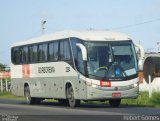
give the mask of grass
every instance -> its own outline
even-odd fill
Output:
[[[124,99],[122,100],[122,104],[131,105],[142,106],[146,106],[149,107],[147,106],[154,107],[160,107],[160,93],[156,92],[153,93],[151,98],[149,98],[149,93],[147,92],[140,92],[138,98],[136,99]]]
[[[147,92],[140,92],[138,98],[136,99],[124,99],[122,100],[122,104],[127,105],[144,106],[147,107],[160,107],[160,92],[155,92],[153,93],[151,98],[149,98],[149,93]]]
[[[155,105],[151,103],[148,92],[140,92],[138,98],[136,99],[124,99],[122,100],[122,104],[128,105],[132,105],[143,106],[149,106],[153,107]],[[153,98],[152,96],[151,98]]]
[[[153,93],[151,98],[149,98],[149,96],[148,92],[140,92],[138,98],[136,99],[122,99],[121,104],[124,105],[140,106],[151,107],[160,107],[160,92],[155,92]],[[18,97],[13,95],[9,92],[0,92],[0,99],[24,99],[24,97]],[[90,101],[86,102],[82,102],[82,103],[95,104],[108,104],[108,101],[103,102],[97,101]],[[51,99],[50,99],[49,101],[55,101]]]
[[[160,93],[159,93],[156,92],[152,94],[152,98],[149,99],[150,103],[155,105],[156,106],[160,107]]]
[[[0,92],[0,99],[24,99],[24,97],[20,97],[12,95],[11,92]]]

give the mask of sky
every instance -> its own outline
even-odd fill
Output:
[[[46,21],[45,28],[45,34],[63,30],[86,30],[91,28],[94,29],[103,29],[108,30],[125,33],[129,35],[135,43],[140,43],[144,47],[145,51],[157,51],[157,42],[160,42],[160,0],[0,0],[0,63],[10,65],[10,49],[12,44],[16,42],[26,40],[31,38],[36,37],[41,35],[41,21],[44,20]]]

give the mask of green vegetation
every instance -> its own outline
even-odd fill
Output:
[[[121,104],[124,105],[138,106],[153,107],[160,107],[160,92],[158,93],[159,92],[155,92],[153,93],[151,98],[149,98],[149,96],[148,92],[140,92],[138,98],[136,99],[122,99],[122,100]],[[9,92],[0,92],[0,100],[1,98],[14,99],[24,99],[24,97],[18,97],[13,95]],[[101,102],[99,101],[93,101],[83,102],[82,100],[83,105],[84,103],[93,104],[108,104],[108,101]],[[53,102],[51,101],[55,102],[55,100],[51,99],[46,101]]]
[[[1,63],[0,64],[0,70],[5,70],[6,67],[7,66]]]
[[[153,105],[152,104],[150,101],[148,92],[140,92],[138,98],[136,99],[124,99],[122,100],[122,104],[131,105],[145,106],[155,106]]]
[[[156,93],[158,92],[154,93],[153,92],[152,97],[153,98],[149,99],[150,103],[156,106],[160,107],[160,93]]]
[[[151,98],[149,98],[149,93],[147,92],[140,92],[138,98],[136,99],[124,99],[122,100],[122,104],[131,105],[142,106],[146,106],[149,107],[147,106],[154,107],[160,107],[160,93],[156,92],[153,93]]]
[[[24,99],[24,97],[18,97],[13,95],[9,92],[0,92],[0,99],[3,99],[1,98],[6,99]]]

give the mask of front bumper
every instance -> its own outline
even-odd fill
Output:
[[[100,100],[115,99],[122,99],[133,98],[137,98],[139,93],[139,86],[137,86],[133,88],[126,90],[119,90],[115,91],[111,90],[111,91],[106,89],[105,91],[105,89],[96,87],[88,86],[87,95],[87,100]],[[121,95],[114,96],[112,95],[115,94],[119,94]]]

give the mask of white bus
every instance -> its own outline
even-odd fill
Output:
[[[27,104],[40,103],[43,99],[52,98],[57,99],[61,103],[68,103],[72,107],[78,106],[81,100],[87,101],[90,100],[96,100],[100,101],[109,100],[109,104],[112,106],[117,107],[120,105],[121,99],[128,98],[137,98],[139,92],[138,75],[138,61],[134,45],[131,39],[127,35],[120,33],[108,31],[87,30],[85,31],[67,31],[57,32],[28,40],[16,43],[12,45],[11,50],[11,90],[14,95],[21,96],[25,96],[26,102]]]

